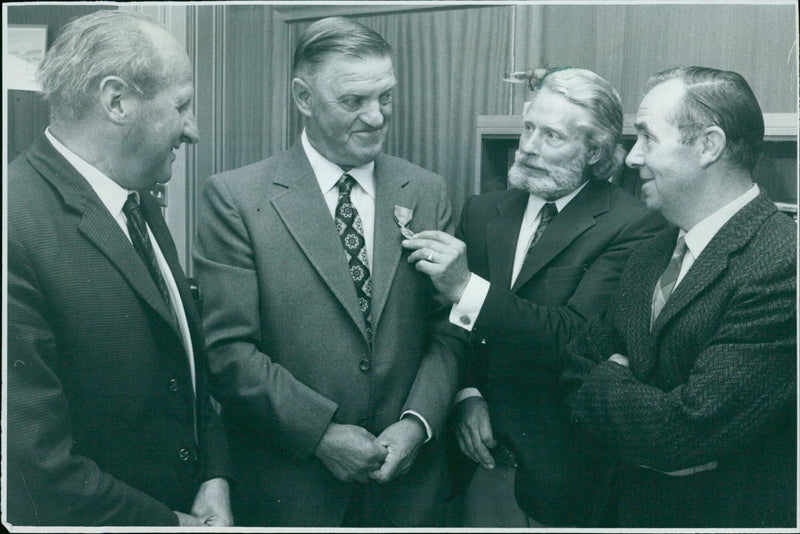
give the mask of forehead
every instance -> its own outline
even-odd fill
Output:
[[[312,83],[317,86],[338,93],[380,91],[386,91],[397,85],[392,60],[389,56],[370,56],[363,58],[357,58],[340,54],[334,54],[326,58],[312,78]]]
[[[544,89],[536,94],[523,117],[525,121],[563,131],[571,131],[580,126],[588,126],[590,119],[588,112],[582,107],[572,103],[563,96],[555,92]]]
[[[685,89],[683,82],[677,79],[673,79],[662,83],[652,88],[644,97],[639,107],[637,114],[637,123],[646,123],[651,126],[658,125],[666,125],[670,124],[669,118],[677,109],[682,99]]]

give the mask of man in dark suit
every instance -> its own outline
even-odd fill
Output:
[[[752,181],[751,173],[761,150],[764,126],[761,110],[747,82],[737,73],[699,67],[669,69],[652,77],[636,118],[637,140],[626,161],[640,170],[644,200],[675,225],[638,249],[629,260],[605,319],[590,324],[586,333],[571,344],[563,382],[576,390],[571,396],[572,416],[586,442],[608,453],[614,465],[608,522],[623,527],[743,528],[796,526],[796,224],[773,205]]]
[[[517,527],[585,524],[590,521],[585,508],[586,470],[568,428],[568,415],[557,380],[563,366],[563,350],[568,340],[587,320],[604,310],[626,259],[639,244],[664,226],[659,216],[607,181],[620,166],[625,153],[618,144],[622,127],[621,103],[616,91],[608,82],[587,69],[565,69],[549,73],[538,82],[533,98],[524,113],[524,130],[514,164],[509,172],[510,190],[471,197],[463,210],[456,238],[439,232],[422,232],[402,245],[415,250],[409,257],[421,271],[430,275],[435,286],[454,303],[450,320],[471,332],[474,348],[465,389],[459,393],[453,419],[461,452],[480,464],[465,493],[464,525],[472,527]]]
[[[447,492],[442,431],[457,384],[456,358],[461,342],[433,328],[437,307],[431,282],[405,261],[401,231],[429,229],[451,231],[451,212],[442,178],[405,161],[380,153],[391,116],[395,79],[390,45],[375,32],[349,19],[328,18],[309,26],[295,49],[291,94],[306,126],[299,141],[287,151],[252,165],[209,178],[201,204],[195,267],[206,292],[205,320],[215,396],[220,400],[237,470],[233,504],[237,520],[246,525],[379,527],[436,525]]]
[[[8,497],[6,522],[15,525],[210,525],[232,525],[228,493],[231,470],[223,426],[211,406],[205,374],[206,361],[200,319],[159,206],[148,191],[157,183],[169,181],[174,148],[197,141],[197,128],[191,106],[193,90],[191,65],[182,46],[165,30],[143,18],[116,11],[104,11],[69,22],[47,54],[39,72],[51,112],[51,124],[28,151],[9,165],[8,200],[8,263],[7,432],[7,456],[3,471]]]

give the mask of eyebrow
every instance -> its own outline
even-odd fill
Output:
[[[642,132],[644,133],[652,136],[652,133],[645,122],[639,121],[634,122],[634,127],[637,132]]]

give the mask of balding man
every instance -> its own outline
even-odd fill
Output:
[[[591,323],[586,333],[570,345],[568,366],[561,380],[571,388],[572,417],[585,443],[608,453],[615,468],[606,524],[630,528],[796,527],[796,343],[796,224],[777,209],[753,181],[752,172],[761,150],[765,126],[759,105],[747,82],[735,72],[702,67],[682,67],[664,71],[652,77],[636,118],[637,141],[627,157],[627,164],[640,170],[643,197],[650,208],[658,209],[672,225],[631,255],[605,319]]]
[[[184,143],[196,143],[198,133],[192,109],[192,68],[184,49],[167,31],[143,18],[117,11],[105,11],[80,18],[66,25],[39,68],[45,97],[50,104],[51,123],[29,150],[9,165],[8,199],[8,390],[7,521],[14,525],[163,525],[232,525],[227,480],[231,473],[225,435],[210,403],[205,376],[205,353],[200,321],[173,243],[159,207],[148,190],[170,179],[176,149]]]

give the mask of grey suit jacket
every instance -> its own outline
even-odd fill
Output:
[[[339,526],[353,487],[335,479],[313,454],[330,421],[359,425],[376,435],[399,418],[404,410],[415,410],[430,423],[436,437],[423,447],[410,473],[379,488],[389,515],[398,526],[429,524],[446,492],[441,434],[457,383],[456,358],[460,343],[434,330],[434,321],[445,311],[435,302],[432,283],[409,263],[393,216],[395,205],[413,210],[410,228],[452,231],[451,212],[442,178],[402,160],[381,154],[375,162],[376,204],[372,274],[373,286],[372,322],[374,342],[370,347],[341,241],[308,160],[298,142],[290,151],[237,170],[210,177],[201,203],[198,241],[195,256],[197,273],[206,293],[205,320],[215,396],[221,401],[241,480],[234,495],[234,507],[241,525]]]

